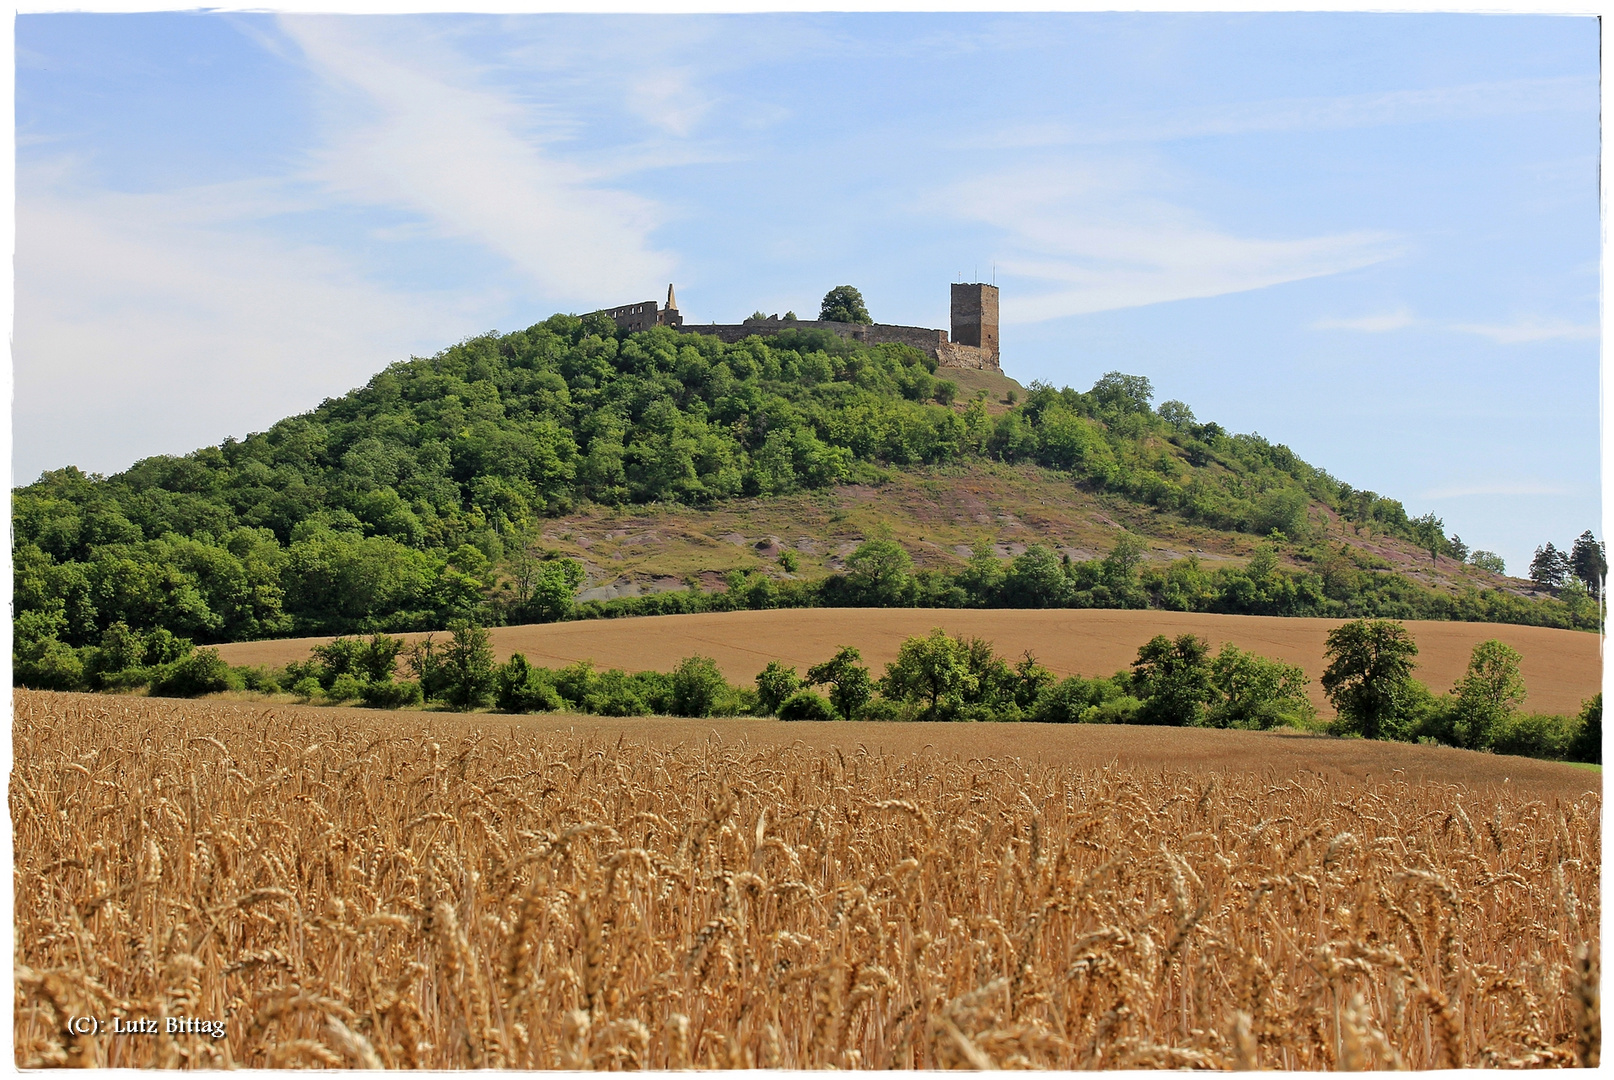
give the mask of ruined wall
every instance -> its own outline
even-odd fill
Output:
[[[945,343],[937,347],[935,354],[939,368],[962,368],[995,371],[1001,370],[998,355],[984,349],[968,345]]]
[[[939,367],[1000,370],[998,344],[998,291],[995,286],[979,284],[952,285],[952,339],[945,330],[887,324],[858,324],[812,320],[785,321],[772,317],[735,324],[683,325],[669,285],[668,307],[658,309],[654,300],[607,309],[599,312],[615,320],[626,332],[639,332],[661,324],[688,333],[701,333],[732,344],[754,335],[771,336],[788,329],[823,329],[843,338],[869,345],[892,343],[913,346],[937,361]]]
[[[788,321],[769,319],[736,324],[689,324],[679,328],[684,332],[705,334],[732,343],[754,335],[771,336],[789,329],[815,329],[826,330],[840,337],[870,345],[893,343],[911,345],[934,357],[938,346],[946,344],[946,332],[933,329],[883,324],[857,324],[811,320]]]
[[[811,320],[789,322],[770,319],[739,324],[692,324],[679,327],[682,332],[705,334],[732,344],[754,335],[771,336],[788,329],[823,329],[847,339],[870,345],[893,343],[913,346],[937,361],[939,367],[966,368],[982,370],[1000,370],[997,351],[972,346],[950,343],[946,332],[934,329],[886,324],[865,325]]]

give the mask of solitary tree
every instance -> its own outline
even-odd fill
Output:
[[[1438,563],[1438,555],[1446,543],[1443,527],[1443,521],[1431,512],[1413,519],[1409,523],[1414,536],[1421,547],[1429,552],[1433,563]]]
[[[1396,734],[1400,708],[1407,696],[1418,647],[1402,624],[1388,620],[1356,620],[1336,628],[1327,636],[1326,651],[1329,662],[1321,681],[1325,693],[1340,715],[1336,727],[1375,740]]]
[[[759,705],[766,714],[775,714],[781,704],[803,688],[804,683],[793,667],[786,666],[777,660],[773,660],[755,677]]]
[[[1527,694],[1519,668],[1523,656],[1497,639],[1479,642],[1473,649],[1467,671],[1453,689],[1456,698],[1452,732],[1459,745],[1478,750],[1490,745],[1493,737],[1517,709]]]
[[[1592,531],[1588,530],[1575,540],[1569,559],[1571,570],[1593,596],[1601,597],[1608,567],[1604,545],[1596,539]]]
[[[901,646],[897,659],[888,665],[880,685],[882,693],[890,700],[921,703],[925,706],[919,718],[925,720],[953,719],[965,695],[978,689],[978,679],[971,670],[969,643],[951,636],[938,627],[927,636],[910,638]]]
[[[906,603],[912,584],[912,559],[901,545],[890,539],[870,539],[861,544],[847,560],[850,581],[857,593],[867,602],[882,606],[894,606]]]
[[[1190,407],[1181,401],[1170,400],[1163,403],[1157,410],[1158,415],[1175,429],[1180,432],[1186,432],[1195,424],[1195,417]]]
[[[1153,394],[1152,384],[1147,377],[1113,371],[1103,374],[1089,392],[1089,396],[1104,410],[1114,411],[1123,414],[1149,412]]]
[[[850,285],[840,285],[830,290],[822,300],[819,321],[824,321],[861,324],[871,324],[872,320],[859,290]]]
[[[443,699],[454,708],[466,711],[488,704],[492,698],[495,685],[495,669],[494,656],[487,630],[473,623],[457,621],[450,624],[452,637],[443,654]]]
[[[1181,726],[1199,725],[1204,721],[1206,706],[1213,696],[1208,643],[1193,634],[1183,634],[1173,641],[1159,634],[1141,647],[1134,665],[1133,682],[1144,702],[1138,718],[1145,723]]]
[[[861,654],[855,647],[843,646],[830,660],[809,669],[806,682],[813,685],[829,685],[830,702],[845,720],[851,720],[867,703],[872,695],[873,685],[868,668],[860,665]]]
[[[1135,573],[1147,550],[1142,541],[1131,533],[1123,532],[1110,552],[1103,561],[1101,569],[1105,582],[1113,588],[1127,588],[1134,583]]]
[[[1543,546],[1536,549],[1529,568],[1529,577],[1537,586],[1556,589],[1562,586],[1568,578],[1571,566],[1569,558],[1549,541]]]

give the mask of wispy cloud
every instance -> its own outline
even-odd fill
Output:
[[[1291,240],[1237,236],[1203,220],[1191,210],[1146,193],[1152,179],[1137,167],[1121,163],[1107,166],[1076,165],[979,178],[947,190],[936,202],[957,216],[989,223],[1005,232],[997,262],[998,272],[1022,279],[1023,287],[1003,307],[1006,322],[1029,322],[1183,299],[1213,297],[1356,269],[1393,257],[1401,248],[1395,236],[1369,230]]]
[[[424,39],[413,41],[408,59],[377,45],[375,36],[346,18],[285,17],[281,24],[301,48],[312,69],[337,91],[359,96],[362,108],[348,101],[332,119],[326,147],[314,155],[313,175],[330,190],[356,202],[396,208],[422,215],[443,236],[470,241],[502,256],[552,298],[588,302],[602,296],[633,295],[666,282],[675,264],[671,254],[655,249],[649,235],[660,222],[660,209],[648,199],[609,187],[604,179],[554,151],[558,133],[543,131],[544,113],[477,84],[473,69]],[[663,125],[688,125],[700,106],[690,100],[661,114]]]
[[[1507,324],[1453,324],[1451,330],[1487,337],[1501,344],[1515,344],[1554,340],[1589,340],[1598,338],[1600,330],[1597,324],[1581,324],[1560,320],[1526,318]]]
[[[1559,483],[1547,481],[1517,481],[1454,486],[1432,489],[1422,493],[1421,498],[1433,500],[1453,499],[1483,496],[1564,496],[1577,494],[1571,487]]]
[[[480,329],[483,317],[442,295],[382,288],[368,281],[362,267],[332,248],[277,237],[256,227],[261,218],[295,205],[295,199],[269,184],[249,183],[141,195],[86,191],[74,186],[71,170],[60,166],[18,170],[14,418],[17,478],[30,481],[41,469],[72,463],[104,472],[126,467],[135,456],[187,450],[270,423],[357,384],[409,351],[440,343],[446,328]]]
[[[1352,318],[1324,318],[1313,323],[1312,328],[1324,330],[1335,329],[1371,333],[1384,333],[1406,328],[1413,325],[1419,321],[1405,308],[1393,312]]]
[[[1016,147],[1163,142],[1183,139],[1261,133],[1337,130],[1578,109],[1596,111],[1599,90],[1595,78],[1562,77],[1495,81],[1454,86],[1322,97],[1284,98],[1241,103],[1220,103],[1174,110],[1133,114],[1087,125],[1036,123],[1007,127],[983,140],[993,146]]]

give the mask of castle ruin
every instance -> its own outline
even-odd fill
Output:
[[[870,345],[893,343],[914,346],[935,360],[939,367],[999,371],[999,291],[996,286],[982,283],[954,283],[951,287],[951,336],[944,330],[886,324],[862,324],[814,320],[781,320],[776,316],[748,319],[739,324],[685,324],[677,308],[673,285],[669,285],[665,307],[652,300],[597,311],[613,320],[625,331],[636,332],[663,325],[683,333],[700,333],[731,343],[756,335],[773,335],[788,329],[823,329],[847,339]]]

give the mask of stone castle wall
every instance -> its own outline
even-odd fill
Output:
[[[885,324],[863,324],[810,320],[790,321],[770,319],[751,321],[741,324],[685,324],[677,328],[682,332],[709,335],[732,344],[754,335],[771,336],[790,329],[806,330],[813,329],[828,331],[846,339],[869,345],[893,343],[913,346],[933,357],[937,356],[937,347],[947,344],[947,332],[933,329]]]
[[[947,332],[934,329],[886,324],[856,324],[810,320],[788,321],[770,319],[739,324],[685,324],[677,327],[681,332],[705,334],[732,344],[754,335],[771,336],[788,329],[823,329],[846,339],[869,345],[892,343],[914,346],[938,362],[938,368],[962,368],[994,371],[1001,370],[996,350],[949,342]]]
[[[669,306],[659,309],[653,300],[601,311],[631,333],[662,324],[684,333],[706,334],[732,344],[753,336],[772,336],[788,329],[823,329],[843,338],[869,345],[894,343],[916,347],[944,367],[1000,371],[997,331],[998,321],[997,288],[985,284],[952,285],[953,334],[950,342],[947,330],[887,324],[860,324],[812,320],[783,321],[775,317],[751,320],[738,324],[682,324],[669,285]]]

